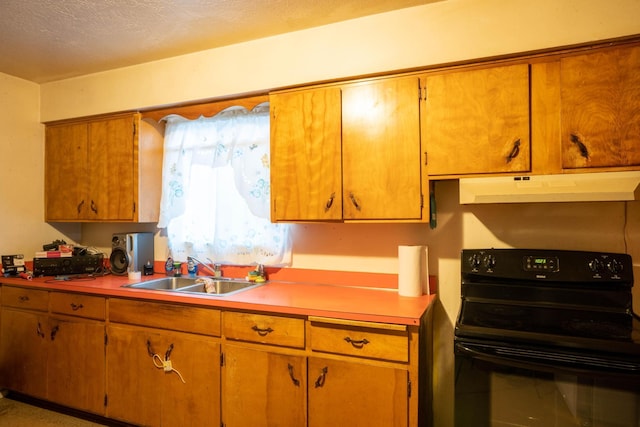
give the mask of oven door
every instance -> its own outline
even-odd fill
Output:
[[[552,351],[548,349],[460,339],[456,338],[455,349],[455,427],[513,427],[517,426],[556,427],[640,427],[640,360],[620,358],[596,357],[585,352]]]

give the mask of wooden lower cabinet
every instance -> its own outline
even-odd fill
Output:
[[[186,333],[126,325],[112,324],[107,327],[108,338],[107,353],[107,417],[143,426],[220,426],[219,386],[220,382],[220,345],[215,338]]]
[[[1,331],[2,343],[0,347],[0,379],[2,387],[39,398],[46,398],[47,356],[49,345],[44,333],[47,322],[46,313],[41,313],[3,308],[1,319]]]
[[[45,338],[49,340],[49,347],[47,366],[47,382],[48,388],[47,399],[59,404],[94,413],[104,415],[105,409],[105,327],[104,322],[83,319],[74,317],[52,316],[49,323],[49,335]]]
[[[84,318],[81,310],[74,316],[49,314],[49,292],[41,290],[28,289],[6,286],[3,291],[1,322],[0,367],[0,386],[24,394],[95,414],[104,415],[105,368],[104,342],[105,330],[104,321]],[[66,295],[54,293],[56,301],[73,303],[71,299],[65,300]]]
[[[308,397],[309,405],[308,427],[336,426],[355,427],[406,427],[408,423],[408,371],[404,369],[369,365],[350,361],[343,361],[312,357],[308,359],[309,379]]]
[[[272,426],[293,427],[306,425],[306,358],[301,356],[282,354],[270,351],[251,349],[234,345],[225,345],[222,379],[222,416],[225,427],[268,427]]]
[[[137,426],[308,427],[407,427],[430,426],[430,340],[427,328],[431,312],[425,313],[420,326],[411,326],[277,313],[225,310],[192,305],[95,296],[6,286],[2,288],[2,305],[0,319],[0,387]]]

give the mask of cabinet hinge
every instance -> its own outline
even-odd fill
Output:
[[[133,202],[133,213],[137,212],[136,211],[136,202]]]
[[[108,336],[105,332],[104,339],[104,343],[106,347],[108,344]]]
[[[410,399],[412,392],[412,383],[410,379],[409,378],[408,383],[407,394]]]
[[[137,126],[134,120],[133,127],[133,137],[135,137],[137,129]]]
[[[419,91],[418,98],[419,96],[419,101],[425,100],[426,102],[427,96],[427,89],[426,84],[424,87],[420,86],[419,87]]]
[[[108,403],[108,396],[105,392],[104,399],[104,406],[107,407]]]
[[[420,208],[422,209],[424,206],[424,196],[422,193],[420,196]]]
[[[220,366],[223,367],[224,365],[224,353],[221,353],[220,356]]]

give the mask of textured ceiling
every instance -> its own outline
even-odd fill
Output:
[[[146,62],[346,20],[388,11],[430,3],[439,0],[0,0],[0,72],[40,83]]]

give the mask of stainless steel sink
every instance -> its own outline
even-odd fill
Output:
[[[123,287],[152,290],[172,291],[208,295],[226,296],[263,285],[265,283],[257,283],[248,281],[229,279],[213,279],[213,286],[210,287],[214,292],[206,292],[205,288],[203,283],[196,283],[197,278],[181,277],[166,277],[132,284],[124,285]]]

